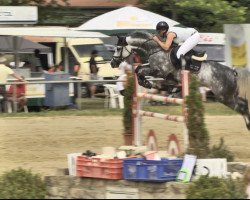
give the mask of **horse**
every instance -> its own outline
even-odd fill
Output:
[[[117,68],[121,62],[125,60],[134,53],[147,58],[148,63],[144,63],[138,66],[135,70],[138,80],[138,84],[146,88],[152,88],[153,86],[151,82],[147,80],[146,76],[149,76],[157,78],[161,78],[173,84],[180,84],[181,78],[180,72],[183,68],[182,63],[180,63],[176,57],[176,52],[179,46],[171,47],[169,51],[163,50],[152,38],[152,34],[146,31],[135,31],[126,36],[119,36],[115,51],[111,60],[111,65],[113,68]],[[239,96],[239,87],[237,83],[238,76],[237,75],[237,71],[227,66],[214,61],[205,60],[201,61],[192,59],[192,56],[198,55],[200,53],[192,50],[185,55],[185,59],[187,60],[188,70],[190,70],[192,74],[196,76],[200,85],[210,88],[213,93],[216,100],[221,103],[240,114],[243,116],[247,129],[250,130],[250,117],[248,105],[248,100]]]

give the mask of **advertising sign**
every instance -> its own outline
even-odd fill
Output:
[[[37,23],[38,19],[38,10],[36,6],[0,6],[0,24],[33,24]]]
[[[225,56],[226,60],[226,64],[232,67],[239,68],[246,68],[250,71],[250,38],[248,37],[250,34],[250,24],[225,24],[224,26],[224,30],[226,37]]]

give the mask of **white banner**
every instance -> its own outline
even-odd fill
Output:
[[[38,19],[38,10],[36,6],[0,6],[0,24],[32,24],[37,23]]]

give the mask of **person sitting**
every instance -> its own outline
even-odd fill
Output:
[[[176,57],[180,60],[181,66],[181,67],[185,67],[186,63],[185,58],[184,59],[185,54],[195,47],[198,43],[200,39],[200,35],[198,31],[196,29],[192,28],[171,27],[169,29],[169,25],[164,21],[160,21],[156,26],[156,31],[157,29],[158,34],[154,36],[153,37],[152,39],[158,43],[164,50],[168,51],[171,46],[173,43],[178,45],[181,44],[176,54]]]
[[[22,84],[17,84],[16,87],[16,94],[17,110],[18,112],[22,111],[27,104],[26,91],[26,86],[23,82]],[[10,87],[7,93],[7,97],[8,101],[10,101],[12,105],[13,108],[14,105],[14,96],[13,98],[14,88],[15,86],[14,85],[10,85]],[[21,76],[23,80],[25,79],[23,78],[25,77]]]
[[[50,73],[62,71],[62,66],[60,65],[55,65],[51,66],[48,70],[49,73],[50,71]]]

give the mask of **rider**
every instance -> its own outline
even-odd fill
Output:
[[[197,45],[200,39],[200,35],[198,31],[196,29],[192,28],[171,27],[169,29],[169,25],[164,21],[160,21],[156,26],[156,29],[158,33],[159,34],[153,37],[153,38],[165,51],[170,50],[169,49],[173,42],[176,44],[178,44],[182,43],[176,54],[177,58],[181,61],[181,65],[183,68],[186,64],[186,62],[183,56]]]

